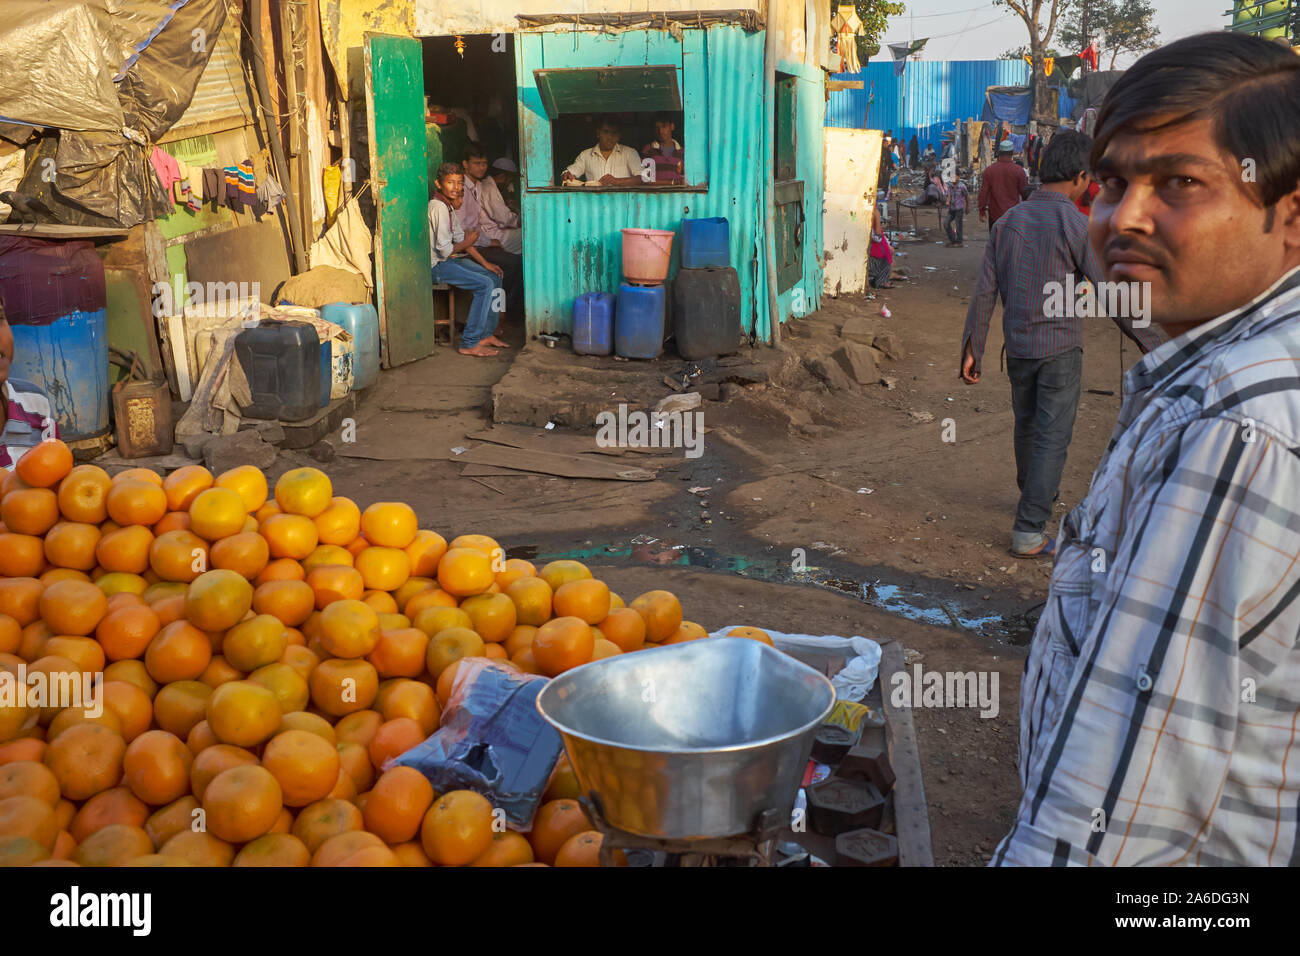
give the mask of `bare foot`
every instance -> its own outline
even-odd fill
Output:
[[[471,348],[458,348],[460,354],[478,357],[492,357],[500,354],[497,350],[485,347],[482,342]]]
[[[499,338],[494,334],[484,338],[482,342],[488,345],[506,349],[511,347],[508,343]]]

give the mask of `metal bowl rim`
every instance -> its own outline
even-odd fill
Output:
[[[541,701],[559,677],[551,679],[535,699],[535,705],[542,717],[562,735],[606,747],[642,753],[692,755],[731,753],[767,747],[796,738],[823,722],[833,709],[838,699],[834,686],[827,677],[801,661],[775,648],[769,648],[775,653],[782,654],[795,664],[805,668],[830,690],[830,702],[820,714],[808,723],[779,735],[745,743],[725,746],[696,748],[642,746],[616,742],[577,731],[562,725],[545,711]],[[654,653],[668,649],[672,646],[666,646],[636,653]],[[743,640],[740,638],[711,638],[708,640]],[[581,666],[586,667],[601,663],[597,661]],[[616,660],[620,655],[603,660]],[[572,673],[581,668],[575,668],[567,673]]]

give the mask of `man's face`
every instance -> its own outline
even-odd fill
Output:
[[[1204,119],[1161,130],[1118,134],[1111,140],[1094,173],[1102,188],[1092,203],[1089,236],[1110,282],[1146,283],[1152,318],[1176,335],[1249,302],[1287,272],[1288,256],[1294,261],[1300,232],[1294,219],[1294,197],[1279,204],[1272,232],[1265,232],[1267,213],[1243,185],[1241,164],[1213,141],[1210,120]]]
[[[12,358],[14,353],[14,340],[12,330],[7,320],[0,319],[0,386],[4,385],[8,380]]]
[[[598,143],[601,149],[605,151],[611,150],[619,143],[620,135],[619,130],[607,125],[602,125],[598,130]]]
[[[439,180],[440,187],[445,195],[454,202],[458,202],[463,198],[464,186],[463,176],[460,174],[450,174],[443,177]]]
[[[675,129],[675,123],[668,121],[656,121],[655,126],[657,140],[662,144],[672,143]]]
[[[483,180],[487,173],[488,163],[486,157],[477,157],[464,160],[463,165],[467,173],[477,181]]]

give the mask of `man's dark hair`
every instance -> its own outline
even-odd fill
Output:
[[[597,130],[607,127],[616,132],[621,132],[621,124],[615,115],[604,115],[599,118],[596,126]]]
[[[440,165],[437,171],[436,180],[440,182],[450,175],[464,176],[463,168],[459,164],[447,162]]]
[[[1300,56],[1266,39],[1224,31],[1200,34],[1173,42],[1146,55],[1124,73],[1107,94],[1097,117],[1096,136],[1091,158],[1095,166],[1114,136],[1122,132],[1145,132],[1172,127],[1203,118],[1211,119],[1213,141],[1240,161],[1251,158],[1255,164],[1255,183],[1262,205],[1270,208],[1295,189],[1300,178]]]
[[[488,157],[484,149],[476,142],[471,141],[465,149],[463,157],[465,161],[472,159],[487,159]]]
[[[1080,173],[1089,171],[1091,167],[1090,155],[1093,145],[1092,138],[1075,130],[1060,129],[1052,137],[1042,152],[1039,170],[1040,179],[1044,184],[1071,181]]]
[[[670,123],[676,126],[676,119],[673,114],[666,112],[661,112],[654,115],[654,122],[659,123]]]

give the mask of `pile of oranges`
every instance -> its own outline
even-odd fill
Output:
[[[329,477],[313,467],[290,470],[271,489],[262,471],[246,465],[215,476],[201,466],[185,466],[164,478],[145,468],[110,475],[94,465],[75,466],[67,445],[52,439],[29,451],[0,485],[0,865],[597,866],[601,839],[577,802],[578,782],[562,757],[529,833],[510,832],[487,798],[467,790],[438,794],[418,770],[387,765],[437,729],[461,660],[484,657],[528,673],[552,676],[595,659],[707,636],[667,590],[650,591],[627,604],[577,561],[553,561],[539,570],[482,534],[445,538],[422,528],[409,505],[384,501],[365,508],[334,494]],[[740,635],[769,641],[760,630]]]

